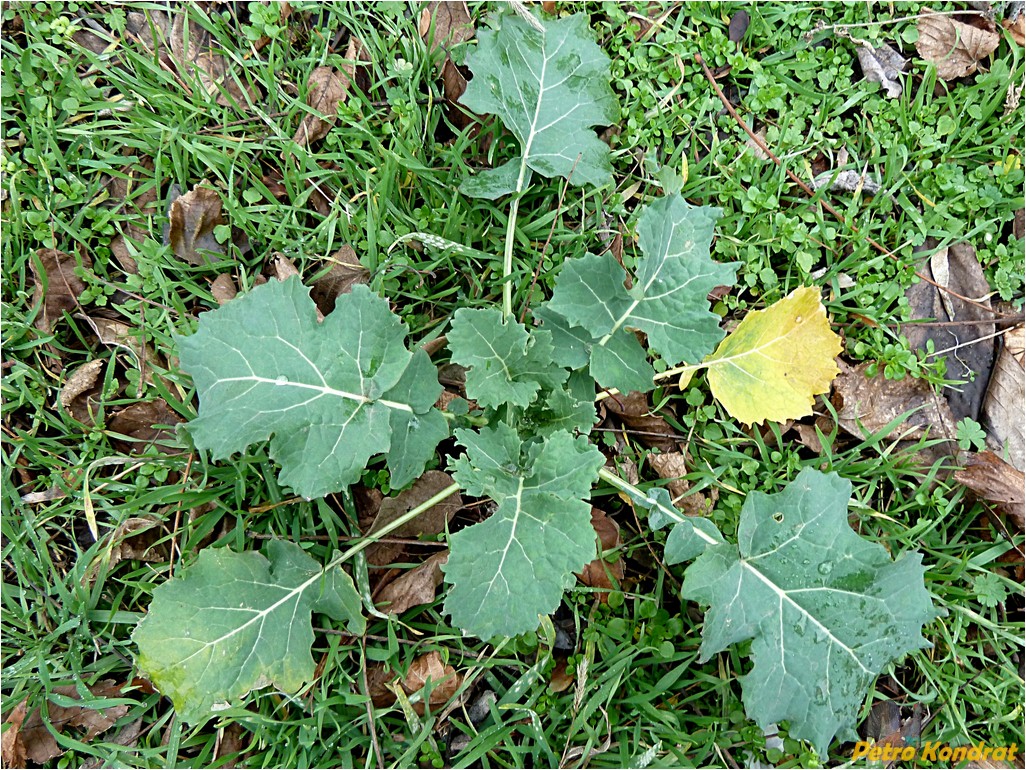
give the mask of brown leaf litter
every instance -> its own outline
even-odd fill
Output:
[[[968,454],[963,467],[954,473],[954,479],[972,491],[974,497],[987,503],[997,512],[1005,516],[1017,532],[1023,532],[1026,527],[1026,475],[1003,460],[994,451]]]
[[[204,180],[188,193],[174,198],[170,203],[168,239],[174,255],[194,266],[202,266],[225,255],[225,248],[214,236],[214,228],[226,224],[222,214],[222,201],[219,193]]]
[[[92,269],[92,260],[87,254],[78,257],[53,249],[38,249],[30,261],[30,266],[35,282],[32,304],[38,309],[34,324],[36,328],[46,333],[52,332],[56,324],[62,317],[64,312],[72,312],[80,307],[78,298],[86,290],[86,283],[76,274],[75,269]]]
[[[972,244],[961,242],[940,248],[937,240],[929,237],[921,249],[932,256],[919,270],[940,286],[935,286],[925,281],[914,284],[906,293],[912,322],[901,326],[900,331],[908,340],[911,348],[925,351],[931,342],[935,351],[946,350],[947,379],[965,383],[943,391],[956,421],[966,417],[977,419],[983,402],[995,356],[995,340],[990,338],[994,332],[993,315],[989,310],[991,290]],[[946,323],[942,326],[916,325],[915,319],[930,319]],[[966,302],[955,295],[968,298],[972,302]]]
[[[418,715],[423,715],[425,711],[424,696],[423,690],[430,685],[431,691],[427,697],[429,705],[434,709],[446,704],[456,693],[462,684],[464,678],[450,665],[443,663],[440,654],[435,650],[421,655],[414,659],[405,675],[401,678],[380,664],[369,667],[367,674],[369,694],[375,707],[382,708],[392,705],[397,699],[397,694],[401,692],[407,698],[411,699],[415,696],[421,696],[411,704]]]
[[[920,15],[917,23],[918,37],[916,48],[922,58],[936,65],[938,76],[942,79],[948,81],[970,75],[977,70],[979,62],[992,54],[1001,40],[992,22],[981,18],[977,19],[978,26],[960,21],[950,16],[926,12]]]
[[[602,555],[588,563],[577,576],[584,585],[594,588],[609,589],[617,589],[625,574],[625,563],[619,555],[616,560],[610,564]],[[620,528],[616,521],[606,515],[604,511],[593,507],[591,511],[591,523],[596,534],[601,552],[620,549],[622,545]],[[609,590],[604,590],[597,593],[599,601],[604,604],[608,602]]]
[[[1001,338],[1002,346],[993,370],[983,406],[981,421],[988,434],[988,444],[996,451],[1007,452],[1010,464],[1020,471],[1026,470],[1026,442],[1024,436],[1023,406],[1026,401],[1026,375],[1026,352],[1024,348],[1024,327],[1020,325],[1006,331]]]
[[[325,137],[337,119],[339,104],[345,101],[355,77],[357,62],[363,58],[363,46],[356,37],[350,39],[345,56],[346,63],[340,69],[330,66],[323,66],[315,68],[308,78],[306,102],[311,111],[305,114],[293,137],[293,141],[303,146],[307,146]]]
[[[27,761],[36,764],[43,764],[65,753],[65,749],[60,747],[48,728],[62,734],[72,730],[82,731],[78,739],[86,743],[112,727],[116,721],[128,712],[129,705],[119,705],[96,709],[86,705],[60,706],[50,701],[47,705],[48,716],[44,717],[40,708],[27,713],[27,700],[21,703],[5,717],[8,727],[3,736],[2,752],[3,764],[7,767],[24,767]],[[113,680],[103,680],[87,688],[96,699],[119,698],[124,697],[121,690]],[[50,693],[74,700],[82,700],[77,687],[73,685],[53,687]]]
[[[429,499],[453,483],[449,475],[441,471],[432,470],[425,473],[408,489],[396,496],[383,499],[367,534],[377,531]],[[445,531],[447,525],[458,510],[464,506],[461,496],[457,493],[436,504],[413,520],[404,524],[390,534],[395,538],[415,538],[421,535],[435,535]],[[368,547],[366,552],[368,563],[377,566],[383,566],[396,560],[404,549],[403,544],[392,542],[377,542]]]

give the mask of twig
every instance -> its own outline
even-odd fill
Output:
[[[782,162],[770,149],[765,142],[746,124],[726,97],[717,83],[713,74],[700,54],[695,54],[694,59],[701,67],[706,77],[729,114],[748,135],[751,139],[777,166],[782,168],[790,179],[798,185],[811,198],[816,198],[816,192],[794,173],[783,166]],[[830,213],[841,223],[863,238],[883,255],[901,264],[900,258],[873,239],[859,233],[858,228],[848,220],[824,198],[820,197],[816,201],[818,205]],[[912,271],[923,281],[948,294],[998,317],[1005,317],[1010,314],[1003,313],[957,293],[917,271]]]

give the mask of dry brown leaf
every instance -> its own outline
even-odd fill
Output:
[[[214,228],[225,223],[222,214],[222,201],[220,195],[204,180],[191,191],[174,199],[171,203],[169,211],[169,242],[175,255],[192,265],[201,266],[210,262],[212,258],[208,254],[219,256],[224,255],[225,249],[214,236]]]
[[[433,651],[415,658],[401,684],[406,693],[411,696],[419,692],[430,682],[433,686],[427,703],[433,708],[442,706],[454,696],[462,683],[463,677],[450,665],[443,663],[439,653]],[[424,703],[419,701],[413,704],[416,712],[422,716],[424,712]]]
[[[219,736],[214,754],[214,760],[220,760],[226,757],[233,757],[222,762],[215,761],[215,765],[219,768],[230,770],[237,767],[241,757],[231,755],[238,755],[246,748],[245,729],[237,722],[231,722],[219,731]]]
[[[616,589],[626,573],[623,559],[619,558],[612,564],[600,556],[585,566],[577,576],[584,585],[595,588]],[[622,542],[619,525],[601,510],[593,507],[591,511],[591,522],[603,552],[621,548]],[[601,604],[608,601],[608,591],[602,591],[597,594]]]
[[[160,519],[148,517],[131,517],[120,524],[108,537],[109,546],[95,557],[83,574],[82,584],[87,586],[93,584],[101,570],[109,571],[125,560],[135,560],[151,563],[165,563],[171,560],[171,546],[168,539],[169,531]]]
[[[345,100],[355,76],[356,66],[355,62],[362,58],[363,46],[354,36],[350,41],[345,55],[346,63],[342,65],[342,69],[326,66],[317,67],[311,74],[307,83],[307,96],[306,103],[314,112],[305,114],[292,140],[304,147],[323,138],[334,124],[337,117],[339,104]]]
[[[170,33],[170,54],[182,76],[194,75],[206,93],[215,98],[217,104],[243,109],[256,100],[258,92],[254,85],[244,90],[234,75],[227,58],[214,50],[211,34],[198,23],[190,18],[190,13],[196,13],[204,3],[185,3],[180,9],[173,21]]]
[[[141,335],[137,333],[135,328],[123,322],[102,317],[87,316],[79,314],[75,316],[86,321],[103,344],[128,351],[135,359],[136,364],[143,375],[137,390],[139,397],[145,389],[144,383],[153,383],[154,369],[164,369],[164,364],[151,347],[143,341]]]
[[[618,394],[604,400],[603,404],[606,410],[616,416],[632,431],[634,435],[643,445],[666,452],[671,452],[677,450],[677,442],[680,438],[674,429],[661,417],[652,413],[646,395],[636,391],[626,394]]]
[[[392,687],[400,687],[408,697],[420,692],[430,680],[433,688],[428,701],[432,708],[442,707],[456,692],[462,683],[463,678],[451,665],[443,664],[439,653],[432,651],[419,656],[412,662],[409,671],[401,680],[393,673],[380,664],[371,665],[367,671],[368,691],[374,705],[379,708],[387,707],[396,701],[396,694]],[[424,715],[424,704],[421,699],[412,705],[418,714]]]
[[[1026,45],[1026,13],[1020,13],[1014,21],[1007,19],[1003,20],[1002,24],[1006,30],[1010,33],[1013,39],[1018,45],[1022,46]]]
[[[61,748],[47,728],[47,722],[58,734],[73,729],[85,731],[78,739],[86,743],[112,727],[117,720],[129,711],[129,705],[119,705],[97,710],[86,706],[58,706],[51,701],[48,705],[49,718],[45,723],[40,709],[34,710],[23,722],[14,740],[20,744],[22,753],[31,763],[42,764],[65,753],[65,749]],[[113,680],[104,680],[88,688],[91,693],[98,698],[117,698],[124,696]],[[77,700],[81,700],[75,685],[54,687],[51,693]]]
[[[886,435],[888,439],[902,439],[918,440],[928,433],[931,438],[955,439],[955,422],[946,401],[935,393],[930,385],[922,380],[909,377],[897,381],[886,379],[881,372],[871,378],[865,376],[865,370],[872,363],[866,363],[854,368],[839,360],[840,375],[835,379],[832,401],[837,409],[839,425],[850,434],[862,438],[879,432],[899,416],[917,407],[921,407]]]
[[[1002,453],[1007,449],[1010,463],[1020,471],[1026,470],[1026,440],[1023,422],[1023,405],[1026,401],[1026,357],[1024,349],[1024,327],[1020,325],[1005,332],[1002,337],[1003,343],[992,373],[983,407],[981,421],[988,433],[988,442],[994,450]]]
[[[669,452],[658,454],[648,454],[647,461],[659,477],[668,481],[667,488],[676,507],[689,516],[708,516],[711,511],[713,503],[703,493],[696,493],[688,494],[691,486],[690,482],[683,477],[688,473],[687,464],[690,460],[686,453],[678,452]]]
[[[330,314],[334,309],[338,297],[351,291],[355,284],[368,284],[370,277],[370,272],[360,262],[354,249],[348,245],[344,245],[328,259],[330,267],[327,273],[313,282],[311,295],[320,311],[325,315]]]
[[[99,394],[101,386],[99,382],[100,375],[106,365],[106,361],[98,359],[86,363],[76,368],[68,377],[58,396],[58,401],[66,412],[79,422],[92,425],[91,399]]]
[[[994,508],[1009,519],[1017,531],[1022,532],[1026,526],[1026,494],[1023,489],[1026,484],[1026,475],[1021,471],[1013,467],[991,451],[967,455],[964,467],[954,473],[954,479],[974,492],[977,498],[992,504]]]
[[[411,608],[434,602],[437,587],[441,584],[443,577],[441,566],[447,562],[448,550],[432,555],[422,564],[414,569],[404,573],[382,589],[376,599],[376,603],[384,605],[383,609],[389,613],[398,615]]]
[[[464,0],[432,0],[423,8],[419,21],[419,35],[429,45],[432,53],[440,48],[447,50],[474,37],[475,31],[467,5]],[[433,36],[431,29],[433,19],[434,25]]]
[[[236,297],[238,291],[235,282],[231,275],[225,273],[217,276],[212,282],[210,288],[212,295],[220,307]]]
[[[92,266],[92,260],[87,256],[83,256],[81,262],[72,255],[52,249],[38,249],[29,263],[35,282],[32,306],[40,308],[33,323],[37,329],[49,333],[65,311],[70,312],[79,307],[78,298],[86,289],[85,282],[73,271],[80,266],[89,270]]]
[[[129,221],[118,223],[122,230],[111,239],[110,246],[111,252],[125,271],[134,274],[138,272],[138,266],[126,240],[140,244],[149,237],[149,230],[140,226],[137,222],[145,222],[159,213],[156,203],[158,196],[158,186],[154,177],[154,164],[151,158],[145,156],[134,166],[125,166],[115,175],[107,185],[107,203],[114,206],[116,211],[129,213]]]
[[[170,18],[166,12],[161,10],[150,10],[145,12],[133,11],[128,12],[126,16],[126,32],[130,38],[134,38],[148,51],[158,53],[162,59],[166,58],[169,45],[169,37],[172,24]]]
[[[552,672],[548,686],[549,692],[558,693],[566,691],[574,683],[574,676],[572,672],[568,670],[568,662],[566,657],[562,656],[557,659],[557,663]]]
[[[888,98],[897,98],[901,96],[903,89],[901,75],[904,71],[907,63],[902,55],[886,43],[875,49],[864,43],[857,48],[858,59],[864,76],[867,81],[880,84],[884,86]]]
[[[958,21],[950,16],[931,13],[921,14],[917,23],[918,37],[916,44],[917,51],[926,60],[935,64],[939,78],[947,81],[966,76],[976,71],[979,62],[993,53],[1000,41],[1000,35],[993,29],[983,29]]]
[[[172,410],[163,398],[154,400],[137,402],[117,411],[107,420],[106,427],[109,432],[129,438],[129,440],[112,437],[113,442],[123,451],[132,454],[142,453],[154,445],[172,451],[180,448],[174,426],[182,422],[182,417]]]
[[[982,323],[993,319],[988,295],[991,291],[975,250],[970,243],[957,243],[938,249],[939,241],[928,237],[921,250],[931,254],[929,262],[921,268],[941,289],[923,280],[906,291],[911,319],[935,319],[939,321],[962,321],[973,322],[962,326],[925,326],[909,323],[900,329],[914,349],[926,350],[931,340],[936,351],[962,345],[946,355],[948,379],[962,381],[962,385],[945,391],[945,396],[955,419],[978,419],[995,356],[995,340],[987,338],[995,331],[992,324]],[[950,292],[973,299],[972,303],[961,300]]]
[[[26,766],[26,750],[20,732],[27,714],[27,699],[17,705],[5,718],[6,729],[0,738],[0,759],[4,768],[17,768]]]
[[[453,483],[452,478],[442,471],[432,470],[423,474],[412,486],[395,497],[386,498],[382,500],[374,520],[367,533],[372,533],[386,526]],[[429,509],[413,520],[399,527],[390,536],[397,538],[414,538],[423,534],[434,535],[444,531],[448,523],[463,504],[460,494],[456,493]],[[383,543],[378,542],[367,548],[367,560],[370,565],[382,566],[396,560],[403,551],[403,545],[391,542]]]

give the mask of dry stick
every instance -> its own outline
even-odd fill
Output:
[[[782,168],[790,179],[801,187],[804,192],[811,197],[815,197],[816,192],[794,173],[783,166],[782,162],[769,148],[766,143],[749,128],[726,97],[716,81],[713,74],[700,54],[695,54],[694,59],[700,64],[706,77],[729,114],[759,147],[777,166]],[[1009,315],[985,306],[955,292],[917,271],[913,271],[916,276],[937,289],[996,316],[1005,318]],[[830,213],[842,224],[848,227],[857,235],[861,235],[855,225],[851,223],[827,201],[822,197],[817,200],[818,205]],[[900,264],[900,258],[871,238],[865,236],[865,240],[882,254]]]

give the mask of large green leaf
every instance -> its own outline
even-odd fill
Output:
[[[885,548],[860,538],[847,523],[851,484],[834,474],[805,469],[779,494],[750,493],[742,509],[737,545],[710,545],[686,571],[682,595],[709,606],[704,623],[701,657],[703,661],[734,643],[752,639],[753,670],[741,679],[745,711],[762,727],[789,719],[791,736],[809,740],[823,757],[833,736],[852,737],[861,704],[875,677],[890,663],[928,644],[921,634],[922,626],[936,615],[924,583],[920,554],[908,554],[893,562]]]
[[[594,380],[604,388],[614,388],[622,392],[638,391],[645,392],[652,389],[655,372],[648,360],[648,355],[634,333],[622,328],[618,330],[600,345],[585,328],[573,325],[545,304],[534,312],[535,318],[542,321],[544,330],[552,335],[555,360],[562,365],[578,368],[590,363],[589,371]]]
[[[480,173],[460,185],[465,194],[493,199],[526,187],[531,169],[546,177],[563,176],[578,185],[601,185],[611,180],[609,148],[599,139],[591,127],[611,125],[618,119],[617,105],[610,84],[609,59],[595,43],[585,14],[541,22],[544,33],[517,16],[505,16],[499,30],[480,29],[478,46],[466,60],[474,76],[460,102],[477,113],[495,113],[518,140],[523,155],[498,168]]]
[[[574,574],[596,556],[595,532],[591,525],[590,506],[585,500],[604,458],[584,437],[574,438],[568,431],[558,431],[525,447],[511,426],[501,423],[478,433],[459,429],[455,435],[468,452],[452,463],[452,476],[470,495],[488,495],[498,506],[488,519],[450,536],[450,557],[444,569],[451,587],[443,607],[457,626],[479,637],[510,636],[537,628],[540,615],[551,613],[558,606],[563,590],[574,583]]]
[[[372,456],[384,452],[392,474],[392,487],[402,487],[419,475],[447,430],[446,422],[432,406],[441,391],[433,365],[422,350],[412,354],[405,346],[406,326],[389,310],[388,303],[360,284],[337,300],[335,310],[320,324],[308,289],[295,277],[283,282],[271,281],[215,311],[202,314],[196,334],[179,339],[181,367],[193,376],[200,398],[199,416],[188,425],[196,447],[210,450],[214,458],[223,458],[256,442],[271,438],[270,454],[282,466],[280,481],[307,498],[322,496],[356,482]]]
[[[315,667],[311,652],[314,637],[310,613],[319,612],[346,623],[350,634],[363,634],[364,626],[360,598],[349,576],[339,568],[325,571],[297,545],[275,539],[266,546],[267,557],[256,552],[236,553],[226,548],[209,548],[201,551],[197,561],[173,579],[156,588],[148,612],[132,636],[139,649],[138,664],[158,690],[171,699],[180,717],[188,723],[198,723],[220,708],[232,705],[252,689],[271,686],[292,694],[313,678]]]
[[[541,388],[560,388],[567,378],[568,372],[553,362],[551,337],[547,331],[528,332],[524,325],[505,318],[498,309],[460,309],[455,314],[447,337],[453,362],[469,367],[466,378],[466,394],[484,407],[496,407],[507,403],[523,407],[534,401]]]
[[[735,265],[712,262],[709,250],[719,209],[690,206],[680,195],[672,195],[657,200],[643,209],[639,219],[639,244],[643,253],[632,289],[625,288],[625,272],[610,253],[600,256],[590,254],[568,261],[560,272],[549,308],[569,322],[568,336],[581,336],[572,327],[582,327],[594,340],[591,351],[593,374],[602,374],[599,384],[610,387],[617,376],[641,380],[631,369],[637,367],[637,354],[622,356],[626,361],[617,366],[615,353],[625,349],[624,329],[637,329],[647,333],[649,346],[671,364],[701,361],[723,336],[719,317],[710,311],[706,296],[715,286],[734,283]]]

